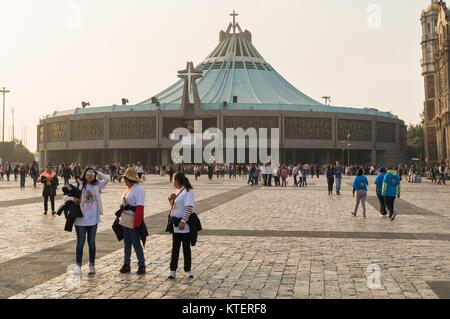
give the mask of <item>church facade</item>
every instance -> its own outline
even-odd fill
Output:
[[[66,111],[57,111],[40,121],[38,128],[38,148],[42,162],[78,161],[84,165],[93,164],[106,164],[117,161],[128,163],[140,161],[147,165],[171,163],[171,149],[178,142],[169,139],[174,129],[184,127],[192,131],[195,120],[202,120],[203,129],[218,128],[225,132],[227,128],[264,128],[269,129],[276,128],[280,129],[280,157],[282,163],[324,163],[339,160],[344,163],[363,164],[375,163],[396,164],[406,161],[406,127],[403,121],[389,112],[384,112],[371,108],[356,108],[325,105],[302,93],[281,76],[261,55],[252,43],[252,35],[248,30],[243,31],[233,15],[233,21],[226,30],[220,32],[218,45],[204,61],[195,67],[192,62],[187,63],[186,69],[178,72],[180,80],[162,92],[136,105],[79,108]]]
[[[422,74],[424,78],[425,95],[424,110],[423,114],[424,126],[425,157],[427,164],[441,163],[444,162],[450,163],[450,102],[449,61],[450,31],[449,27],[450,17],[450,13],[444,1],[432,0],[431,4],[423,11],[421,19],[422,25]]]

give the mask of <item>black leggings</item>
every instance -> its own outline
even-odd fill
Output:
[[[173,236],[172,252],[171,257],[170,270],[175,272],[178,268],[178,263],[181,243],[183,247],[184,265],[184,271],[187,272],[191,271],[191,250],[190,233],[174,233]]]
[[[48,212],[48,199],[50,198],[52,212],[55,212],[55,196],[50,196],[46,195],[45,197],[44,195],[44,211],[47,212]]]

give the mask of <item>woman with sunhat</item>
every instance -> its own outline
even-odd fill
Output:
[[[129,167],[122,176],[127,187],[127,189],[122,197],[122,212],[120,218],[120,224],[122,227],[124,243],[124,263],[119,272],[123,274],[131,272],[131,248],[134,248],[138,261],[138,269],[137,274],[142,275],[146,273],[145,259],[143,247],[141,244],[141,227],[144,223],[145,191],[142,185],[143,181],[139,178],[135,167]]]

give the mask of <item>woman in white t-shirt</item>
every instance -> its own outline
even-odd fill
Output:
[[[184,270],[189,279],[194,277],[191,271],[191,250],[190,229],[188,223],[189,218],[195,210],[195,199],[192,185],[190,183],[189,179],[182,173],[178,173],[174,176],[173,183],[176,190],[176,194],[172,194],[169,200],[172,206],[170,218],[181,219],[178,225],[179,226],[173,225],[173,238],[171,259],[170,268],[169,279],[175,279],[178,266],[179,254],[181,245],[183,246],[184,266]]]
[[[81,269],[84,246],[87,237],[89,249],[89,275],[95,275],[96,243],[96,235],[99,222],[100,223],[103,212],[103,208],[101,198],[101,192],[110,181],[110,177],[92,168],[87,168],[81,177],[82,185],[80,185],[82,193],[81,195],[81,199],[67,197],[66,200],[71,200],[80,205],[83,217],[76,218],[74,222],[77,236],[76,251],[76,260],[77,264]]]
[[[145,195],[145,188],[139,183],[144,183],[138,176],[137,170],[133,167],[128,168],[123,176],[127,188],[122,197],[122,206],[124,209],[121,217],[121,221],[124,243],[124,264],[120,270],[120,273],[125,274],[131,272],[131,248],[134,248],[138,262],[138,268],[137,275],[144,275],[146,272],[146,267],[144,253],[141,243],[141,236],[139,231],[144,219]]]

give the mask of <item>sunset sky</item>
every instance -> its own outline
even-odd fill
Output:
[[[80,107],[82,101],[89,101],[93,107],[120,104],[122,98],[128,98],[131,104],[142,102],[177,81],[177,70],[184,69],[187,60],[199,64],[218,44],[219,31],[225,29],[231,20],[229,13],[236,9],[241,27],[252,32],[254,45],[268,62],[299,90],[317,100],[326,95],[332,96],[332,105],[360,107],[373,107],[396,114],[407,123],[418,123],[424,96],[420,65],[421,52],[420,45],[421,34],[420,15],[430,0],[245,0],[60,0],[0,0],[0,87],[4,86],[12,91],[7,96],[6,138],[10,139],[11,107],[15,109],[16,137],[21,138],[23,126],[27,128],[28,148],[36,151],[36,126],[40,118],[55,111]],[[370,22],[380,8],[379,28],[371,27]]]

